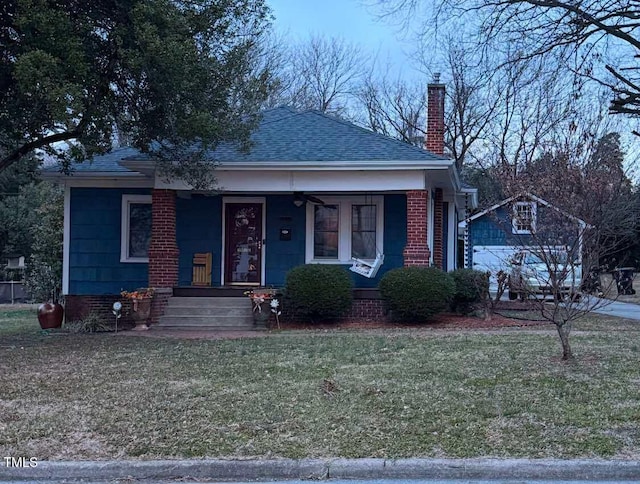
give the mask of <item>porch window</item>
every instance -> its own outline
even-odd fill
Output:
[[[321,197],[325,205],[307,204],[307,231],[306,238],[307,242],[306,263],[350,263],[352,258],[367,260],[374,260],[377,252],[383,252],[383,196],[373,197]]]
[[[148,253],[151,237],[152,215],[151,195],[123,195],[122,200],[121,233],[121,262],[148,262]]]
[[[535,233],[536,223],[536,206],[535,202],[518,202],[513,206],[512,229],[513,234],[530,234]]]

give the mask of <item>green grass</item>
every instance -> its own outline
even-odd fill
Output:
[[[618,320],[589,321],[589,328],[575,331],[572,340],[577,363],[561,363],[559,343],[551,328],[478,331],[389,330],[388,334],[360,332],[322,333],[284,332],[261,338],[234,340],[196,340],[160,339],[108,334],[79,335],[42,333],[24,311],[9,315],[0,311],[0,454],[50,459],[220,457],[479,457],[578,457],[639,458],[640,443],[640,326]]]

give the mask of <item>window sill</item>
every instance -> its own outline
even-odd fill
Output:
[[[120,261],[122,263],[149,263],[149,259],[147,258],[121,258]]]

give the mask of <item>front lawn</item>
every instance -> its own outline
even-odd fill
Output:
[[[560,361],[560,346],[551,326],[501,330],[445,330],[395,329],[384,332],[284,332],[263,337],[235,340],[196,340],[160,339],[114,334],[77,335],[40,333],[32,313],[0,310],[0,455],[36,457],[40,459],[79,459],[213,457],[452,457],[573,457],[640,458],[640,324],[613,319],[591,319],[582,330],[578,324],[571,340],[578,361],[569,365]]]

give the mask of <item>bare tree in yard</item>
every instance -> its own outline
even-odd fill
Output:
[[[520,190],[530,190],[535,184],[535,192],[551,206],[538,202],[534,211],[519,208],[518,199],[509,207],[513,227],[504,227],[510,232],[522,232],[527,234],[516,236],[517,243],[523,250],[511,275],[510,292],[527,300],[542,316],[556,326],[563,347],[563,359],[573,359],[569,338],[572,322],[600,307],[607,305],[608,301],[588,295],[581,295],[584,279],[604,262],[634,243],[640,214],[640,204],[622,167],[623,156],[617,134],[611,133],[601,137],[589,158],[579,166],[565,153],[547,153],[536,160],[519,179]],[[549,296],[542,300],[541,295]],[[588,223],[581,223],[578,218]]]

